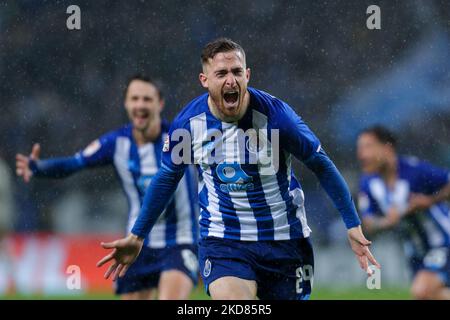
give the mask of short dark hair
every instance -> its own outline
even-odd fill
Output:
[[[217,54],[223,52],[240,51],[243,55],[245,59],[245,52],[243,48],[237,43],[228,38],[224,38],[222,37],[210,42],[206,44],[202,51],[201,56],[201,61],[202,65],[208,62],[208,59],[212,59]]]
[[[145,82],[153,85],[156,89],[158,93],[160,99],[164,99],[163,93],[161,88],[161,84],[157,81],[146,75],[139,73],[137,73],[128,78],[124,91],[124,98],[126,98],[129,86],[130,86],[131,82],[135,81],[136,80]]]
[[[389,144],[393,147],[396,148],[397,144],[397,139],[396,137],[390,130],[383,126],[379,125],[373,125],[375,126],[369,127],[361,131],[359,135],[366,134],[371,134],[375,136],[378,141],[384,144]]]

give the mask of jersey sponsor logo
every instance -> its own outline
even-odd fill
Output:
[[[99,140],[94,140],[96,141],[91,142],[83,151],[82,153],[84,157],[89,157],[91,156],[99,150],[101,146],[101,144]]]
[[[254,186],[252,177],[247,175],[239,163],[220,163],[216,168],[216,173],[219,179],[224,183],[220,184],[220,188],[223,192],[236,191],[242,191],[253,190]]]

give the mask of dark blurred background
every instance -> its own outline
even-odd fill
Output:
[[[64,180],[34,180],[28,186],[14,176],[14,157],[17,152],[29,153],[34,142],[41,142],[42,157],[70,155],[83,148],[100,135],[128,121],[122,103],[125,80],[136,72],[146,73],[162,82],[167,100],[165,115],[169,120],[190,100],[203,92],[198,80],[200,51],[207,42],[219,36],[229,37],[240,43],[247,52],[247,62],[252,71],[251,86],[267,91],[291,104],[315,132],[346,178],[353,192],[357,192],[359,169],[355,157],[355,138],[360,129],[374,123],[385,124],[396,132],[400,140],[400,152],[421,156],[441,166],[450,167],[450,4],[448,0],[375,1],[350,0],[340,1],[96,1],[23,1],[0,2],[0,156],[9,170],[10,188],[14,207],[11,211],[15,231],[97,232],[95,231],[124,231],[126,215],[125,198],[117,195],[121,192],[112,170],[106,168],[78,174]],[[314,177],[298,164],[297,173],[303,177],[308,217],[317,241],[331,242],[344,226]],[[81,9],[81,31],[69,31],[66,27],[66,7],[76,3]],[[381,30],[368,30],[366,9],[373,3],[381,7]],[[3,172],[2,181],[6,183],[8,174]]]

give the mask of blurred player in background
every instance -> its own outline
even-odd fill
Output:
[[[63,158],[39,159],[40,145],[34,144],[30,157],[18,154],[16,158],[17,174],[27,182],[33,177],[41,177],[62,178],[83,169],[107,165],[112,165],[116,171],[128,200],[129,207],[127,232],[130,231],[138,215],[146,188],[160,167],[162,148],[170,125],[160,117],[165,101],[158,85],[146,76],[136,75],[129,80],[125,92],[125,107],[131,123],[108,133],[93,142],[83,150],[71,157]],[[166,200],[164,213],[156,223],[151,233],[144,237],[144,247],[136,262],[126,275],[115,283],[115,291],[124,299],[152,299],[157,291],[159,299],[187,299],[198,278],[197,251],[197,204],[194,177],[191,168],[187,168],[173,198]]]
[[[143,236],[150,230],[161,213],[165,203],[172,195],[188,163],[195,162],[203,179],[199,196],[201,210],[201,238],[199,246],[200,267],[207,292],[215,299],[308,299],[311,293],[314,263],[310,235],[303,206],[304,200],[300,186],[291,171],[291,154],[302,161],[316,174],[322,185],[334,202],[348,229],[348,238],[363,270],[368,270],[368,260],[378,265],[368,249],[370,243],[362,233],[359,219],[346,183],[323,149],[318,139],[289,105],[267,93],[247,86],[250,76],[243,48],[231,40],[222,38],[207,44],[202,53],[202,72],[199,77],[202,85],[208,92],[195,99],[182,110],[172,125],[169,134],[170,138],[163,151],[163,165],[152,181],[144,199],[143,207],[129,237],[102,245],[115,250],[98,262],[100,266],[112,260],[107,276],[123,276],[139,252],[143,242]],[[184,152],[190,155],[185,162],[179,162],[177,150],[182,145],[175,136],[186,132],[190,139]],[[279,133],[280,148],[274,147],[277,143],[271,135]],[[273,162],[266,163],[263,153],[271,155]],[[258,162],[250,162],[255,156],[261,157]]]
[[[405,241],[404,245],[405,253],[409,260],[412,271],[414,277],[411,290],[413,296],[417,299],[450,299],[450,222],[449,207],[445,200],[450,199],[450,172],[413,157],[404,157],[397,154],[396,149],[396,139],[390,131],[380,126],[375,126],[362,131],[357,142],[357,155],[364,174],[361,179],[360,186],[359,204],[365,230],[373,234],[387,229],[398,228]]]

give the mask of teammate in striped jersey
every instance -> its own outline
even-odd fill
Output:
[[[346,224],[351,245],[363,269],[368,270],[368,260],[378,265],[368,249],[369,241],[363,236],[358,216],[346,184],[334,165],[325,153],[319,141],[302,120],[286,103],[264,92],[247,86],[251,72],[246,66],[245,53],[241,46],[228,39],[219,39],[208,44],[202,52],[202,63],[203,71],[200,75],[201,84],[208,92],[190,102],[175,119],[169,132],[169,137],[163,149],[163,164],[151,184],[145,197],[142,209],[129,237],[102,245],[115,250],[98,262],[98,267],[112,260],[106,276],[123,276],[142,246],[143,235],[151,229],[158,217],[166,200],[170,198],[187,163],[195,163],[202,178],[199,189],[199,202],[201,209],[199,253],[200,267],[207,292],[215,299],[307,299],[311,292],[314,266],[313,255],[303,204],[303,193],[291,170],[291,156],[298,158],[314,171],[325,189],[334,201]]]
[[[39,159],[40,145],[34,145],[31,156],[17,155],[17,174],[22,176],[27,183],[31,176],[40,177],[62,178],[86,168],[109,165],[113,166],[127,198],[129,207],[127,234],[129,233],[138,215],[146,188],[160,167],[163,143],[167,136],[169,125],[160,115],[164,104],[162,93],[156,83],[144,76],[136,75],[129,80],[125,94],[125,106],[131,123],[100,137],[83,150],[71,157],[61,158]],[[124,299],[153,299],[157,289],[159,299],[187,299],[198,277],[197,245],[198,231],[198,207],[194,172],[192,165],[182,172],[182,178],[173,198],[167,199],[164,213],[158,220],[150,233],[144,235],[144,248],[126,277],[119,279],[115,284],[115,291]]]
[[[375,233],[385,230],[395,228],[404,240],[404,250],[412,270],[413,280],[411,292],[416,299],[450,299],[450,209],[446,200],[450,200],[450,172],[413,157],[406,157],[397,155],[396,148],[396,139],[390,131],[380,125],[365,130],[360,134],[357,144],[357,152],[364,174],[361,178],[360,185],[359,205],[363,220],[363,226],[368,232]]]

